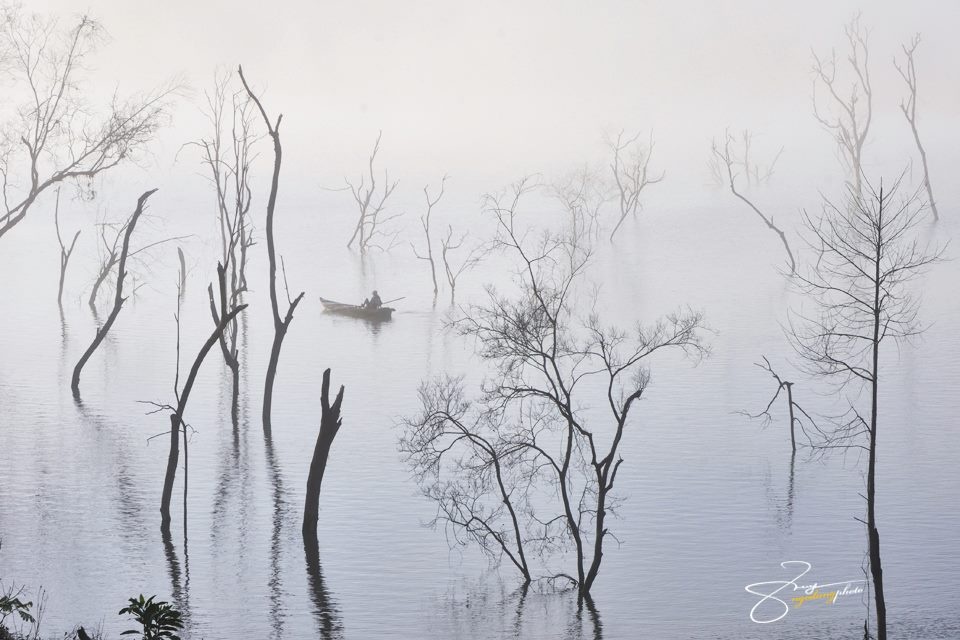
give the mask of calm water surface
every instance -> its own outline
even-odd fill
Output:
[[[126,627],[116,613],[130,595],[143,592],[176,601],[188,617],[188,638],[789,638],[857,638],[866,600],[856,595],[831,605],[810,602],[773,625],[751,623],[749,583],[790,578],[780,561],[811,562],[811,583],[861,579],[865,565],[861,466],[854,455],[822,462],[792,461],[782,415],[766,430],[736,412],[764,406],[771,382],[753,363],[764,353],[786,372],[788,351],[779,326],[792,295],[772,266],[780,260],[779,248],[760,224],[722,198],[719,206],[681,205],[627,224],[614,252],[604,245],[591,276],[603,286],[598,310],[611,321],[649,320],[683,304],[705,311],[714,353],[698,365],[668,357],[653,364],[653,382],[626,436],[618,482],[623,504],[595,591],[595,611],[580,610],[570,594],[519,593],[508,566],[495,571],[474,550],[449,549],[443,532],[422,527],[434,514],[397,455],[397,417],[417,411],[416,388],[422,378],[445,371],[481,378],[473,344],[441,331],[448,300],[433,302],[424,265],[402,249],[363,261],[340,246],[346,229],[329,229],[315,216],[291,212],[277,226],[293,290],[307,290],[284,346],[275,395],[273,440],[265,442],[259,422],[262,378],[272,335],[262,254],[255,254],[244,353],[240,428],[230,426],[228,372],[216,351],[210,353],[190,404],[188,527],[184,534],[180,504],[175,509],[172,540],[160,537],[158,507],[167,441],[149,439],[169,424],[138,401],[171,401],[175,358],[175,250],[166,248],[151,268],[138,268],[145,282],[83,374],[81,406],[71,399],[68,376],[96,326],[81,297],[94,267],[92,244],[71,268],[62,318],[55,304],[57,250],[48,219],[29,220],[0,243],[0,539],[0,579],[45,588],[48,600],[42,628],[49,634],[99,622],[112,638]],[[888,352],[882,395],[878,506],[892,638],[960,638],[957,543],[960,439],[956,424],[960,353],[957,263],[944,263],[925,280],[923,316],[932,327],[915,345]],[[319,381],[326,366],[346,389],[344,424],[333,447],[321,498],[319,558],[306,559],[298,531],[304,485],[320,416]],[[184,358],[190,361],[211,326],[205,294],[214,254],[199,241],[187,245],[192,264],[182,315]],[[376,286],[385,299],[405,295],[393,322],[378,325],[323,315],[317,296],[354,300]],[[507,282],[508,265],[496,258],[464,279],[459,301],[479,298],[481,282]],[[814,405],[824,401],[798,383],[798,393]],[[946,215],[936,233],[951,236],[955,227]],[[211,237],[213,227],[198,223],[198,233]],[[165,210],[159,193],[153,211]]]

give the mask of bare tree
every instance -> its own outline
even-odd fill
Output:
[[[136,208],[125,226],[123,241],[118,260],[117,280],[113,307],[107,319],[101,327],[99,327],[92,342],[76,364],[72,375],[71,388],[75,397],[79,399],[79,385],[82,368],[103,340],[116,320],[127,298],[123,294],[123,286],[127,273],[126,266],[130,245],[130,240],[139,219],[143,212],[147,200],[157,189],[152,189],[142,194],[138,199]]]
[[[518,222],[518,206],[531,186],[523,180],[507,194],[486,196],[485,208],[497,221],[496,246],[517,259],[516,283],[521,293],[512,299],[488,287],[489,301],[469,308],[450,325],[459,335],[477,340],[479,356],[496,367],[475,402],[465,398],[461,379],[445,378],[424,384],[420,393],[422,413],[408,420],[400,445],[425,494],[438,503],[437,523],[444,522],[458,543],[474,542],[493,558],[507,556],[528,583],[535,576],[530,560],[561,544],[571,544],[576,552],[575,572],[548,574],[547,579],[568,581],[583,596],[588,595],[598,575],[609,530],[607,519],[616,509],[615,481],[621,464],[620,445],[633,408],[649,383],[648,357],[671,347],[699,355],[705,349],[700,341],[701,315],[694,313],[675,313],[646,328],[639,323],[633,332],[604,326],[597,314],[575,307],[575,292],[592,257],[589,248],[564,236],[543,232],[535,244]],[[590,394],[599,387],[603,390],[598,397]],[[598,411],[587,410],[592,400]]]
[[[895,202],[903,175],[889,189],[876,189],[865,180],[866,193],[860,194],[852,184],[843,207],[827,201],[822,215],[817,219],[805,214],[809,245],[817,260],[796,281],[815,310],[792,315],[789,335],[808,373],[833,382],[848,409],[816,430],[820,437],[812,445],[820,451],[857,449],[867,455],[866,486],[868,554],[873,586],[878,640],[886,640],[886,609],[876,513],[876,480],[879,415],[878,394],[882,347],[891,340],[899,344],[922,331],[918,321],[919,300],[911,294],[907,285],[939,258],[940,252],[922,247],[914,232],[922,211],[916,194]],[[857,392],[866,388],[870,406],[861,408]]]
[[[424,231],[426,243],[426,255],[420,255],[415,246],[411,243],[415,256],[419,259],[428,261],[430,265],[434,297],[438,292],[438,283],[436,273],[436,266],[433,253],[433,248],[431,236],[431,216],[433,208],[437,205],[444,195],[444,187],[448,176],[444,175],[441,181],[440,191],[435,198],[431,199],[429,191],[429,185],[426,185],[423,190],[426,202],[426,213],[420,217],[421,225]]]
[[[323,372],[321,391],[321,406],[322,410],[320,427],[307,480],[302,531],[304,541],[316,544],[317,526],[319,511],[319,496],[330,448],[342,424],[341,409],[345,389],[342,384],[332,404],[329,397],[330,381],[330,368]]]
[[[762,418],[765,426],[772,421],[771,409],[781,393],[785,391],[789,416],[790,435],[792,451],[795,455],[797,450],[796,427],[800,427],[802,433],[807,434],[801,416],[805,417],[811,425],[815,425],[813,418],[794,400],[793,391],[794,382],[783,379],[773,368],[768,358],[763,356],[763,363],[754,364],[768,373],[777,383],[776,391],[767,404],[763,411],[757,414],[753,414],[743,411],[741,413],[751,418]]]
[[[723,173],[733,195],[742,201],[756,213],[769,229],[778,235],[788,256],[791,274],[796,272],[796,261],[784,231],[774,224],[773,218],[766,215],[750,200],[737,190],[735,181],[738,174],[734,173],[734,167],[738,162],[730,148],[734,138],[727,132],[721,147],[716,140],[712,140],[712,151],[713,157]],[[743,165],[743,160],[739,164]]]
[[[360,178],[359,184],[355,184],[348,179],[344,181],[358,207],[358,216],[356,225],[347,246],[351,248],[356,240],[362,253],[371,248],[389,249],[396,240],[396,234],[384,231],[382,225],[402,215],[396,214],[383,217],[387,201],[398,185],[397,181],[390,182],[388,172],[384,169],[383,182],[379,195],[377,195],[377,180],[374,166],[382,135],[380,131],[368,161],[368,173]],[[381,245],[377,239],[381,237],[388,241],[386,246]]]
[[[3,192],[3,209],[0,215],[0,238],[25,218],[34,203],[47,189],[66,181],[89,184],[94,177],[136,154],[151,139],[167,115],[167,100],[173,89],[163,89],[146,96],[122,101],[115,97],[105,117],[98,121],[90,119],[89,106],[84,103],[82,76],[85,62],[102,38],[102,29],[97,22],[83,15],[67,31],[59,27],[58,20],[23,14],[17,5],[0,9],[0,49],[11,63],[16,84],[14,95],[26,95],[13,121],[8,122],[0,139],[0,174]],[[20,174],[26,177],[26,185],[17,185]]]
[[[455,300],[456,286],[459,278],[463,273],[477,265],[482,259],[487,250],[481,245],[476,246],[469,250],[465,257],[458,261],[454,260],[453,253],[462,248],[468,236],[468,232],[464,232],[454,241],[454,231],[452,225],[448,225],[446,236],[441,238],[441,256],[447,281],[450,289],[451,303]]]
[[[122,241],[126,235],[127,228],[130,223],[131,217],[121,222],[110,223],[106,222],[99,223],[101,243],[98,247],[100,254],[100,261],[96,276],[88,300],[88,304],[91,309],[95,309],[99,291],[109,279],[119,262],[123,245]],[[144,253],[149,256],[149,251],[168,242],[186,239],[186,235],[163,238],[134,249],[129,248],[127,257],[130,262],[127,266],[127,272],[133,274],[131,267],[135,259],[141,259]]]
[[[912,39],[909,45],[901,45],[905,55],[905,60],[902,66],[894,58],[894,65],[908,87],[909,95],[900,102],[900,108],[909,124],[922,161],[924,176],[924,185],[928,198],[928,203],[932,211],[935,221],[939,219],[939,215],[930,180],[926,153],[919,136],[916,123],[917,79],[914,56],[915,51],[920,42],[920,34],[916,34]]]
[[[219,323],[201,347],[191,367],[182,389],[179,388],[180,338],[180,323],[179,312],[176,318],[177,325],[176,368],[174,391],[177,405],[150,403],[157,407],[152,413],[165,410],[170,411],[170,446],[161,499],[161,530],[168,533],[171,521],[170,508],[173,486],[179,461],[181,428],[185,444],[188,426],[184,419],[188,401],[201,365],[207,354],[220,339],[222,334],[231,321],[246,308],[247,304],[240,304],[221,315]],[[221,299],[226,298],[226,286],[223,266],[218,263],[218,276]],[[186,468],[185,470],[184,496],[186,510]],[[178,309],[180,296],[178,294]]]
[[[251,90],[243,74],[242,67],[238,67],[238,74],[246,92],[259,111],[266,126],[274,148],[274,162],[270,193],[267,205],[265,234],[267,239],[270,296],[274,327],[274,338],[266,374],[262,416],[264,433],[270,434],[271,428],[272,395],[282,343],[292,321],[295,309],[303,298],[305,292],[300,292],[292,301],[289,296],[289,288],[287,287],[288,306],[284,317],[280,316],[278,301],[276,278],[277,274],[277,259],[273,233],[275,208],[279,184],[279,180],[282,158],[282,148],[279,130],[282,119],[282,114],[277,117],[276,122],[272,123],[258,98]],[[284,280],[286,285],[285,271]]]
[[[726,137],[734,150],[727,154],[733,167],[739,167],[737,174],[745,175],[747,186],[756,186],[766,184],[771,180],[778,162],[784,151],[782,145],[769,163],[761,164],[755,161],[753,154],[753,140],[754,134],[748,129],[744,129],[737,140],[727,132]],[[723,157],[715,153],[710,158],[709,165],[714,182],[721,187],[728,184],[729,180],[727,167],[723,161]],[[713,146],[717,147],[715,141]]]
[[[661,182],[665,176],[665,171],[654,177],[649,174],[648,169],[653,147],[652,134],[646,148],[639,141],[640,133],[626,139],[622,130],[618,135],[616,141],[610,141],[609,146],[613,156],[610,168],[616,188],[616,199],[618,203],[620,216],[610,235],[611,242],[627,217],[636,215],[641,207],[640,196],[647,186]]]
[[[550,188],[551,195],[560,202],[569,218],[570,229],[569,236],[576,241],[593,242],[600,231],[600,215],[602,207],[608,199],[607,190],[600,176],[588,166],[584,166],[578,170],[560,178]]]
[[[252,102],[244,92],[232,92],[229,96],[230,111],[226,114],[230,76],[226,75],[216,78],[213,93],[207,93],[207,114],[214,135],[195,144],[202,149],[202,161],[210,171],[210,180],[215,190],[221,246],[221,263],[228,276],[225,296],[220,301],[220,310],[230,309],[236,306],[247,289],[246,271],[247,249],[253,245],[252,228],[249,214],[252,194],[249,184],[250,167],[255,155],[252,147],[256,139],[252,131]],[[233,388],[231,413],[234,424],[238,422],[240,365],[239,358],[239,321],[236,317],[221,335],[220,345],[224,360],[232,372]],[[209,302],[215,325],[220,323],[213,290],[211,285],[208,289]]]
[[[75,233],[69,246],[69,248],[65,245],[61,236],[59,222],[59,211],[60,191],[58,187],[56,194],[55,215],[55,226],[59,247],[60,245],[60,270],[57,301],[59,306],[62,308],[62,295],[64,286],[65,276],[68,264],[73,252],[78,238],[81,232],[79,229]]]
[[[834,138],[842,162],[847,170],[856,193],[860,195],[862,188],[863,162],[863,150],[872,120],[872,104],[873,92],[869,72],[868,31],[861,26],[859,12],[844,27],[844,32],[849,48],[846,59],[853,74],[848,95],[838,74],[838,63],[836,51],[832,51],[829,58],[822,58],[813,51],[813,110],[815,118]],[[827,108],[824,112],[820,109],[817,87],[821,85],[826,95]]]

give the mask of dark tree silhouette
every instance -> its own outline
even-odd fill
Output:
[[[118,258],[118,264],[117,281],[113,308],[104,324],[98,329],[92,342],[76,364],[72,375],[71,388],[75,397],[79,398],[79,386],[81,371],[88,360],[103,340],[116,320],[127,298],[123,294],[123,284],[127,274],[126,267],[130,245],[130,239],[134,231],[136,224],[143,212],[147,200],[157,189],[152,189],[142,194],[139,198],[135,210],[125,225],[125,229],[122,246]]]
[[[174,391],[176,398],[176,406],[168,405],[157,405],[156,411],[166,410],[170,411],[170,445],[161,500],[161,530],[168,531],[170,526],[170,505],[177,466],[179,461],[181,428],[186,439],[187,426],[184,417],[191,392],[203,361],[211,349],[220,339],[222,334],[233,319],[246,308],[247,304],[241,304],[222,314],[214,330],[201,347],[191,367],[182,389],[178,389],[179,379],[180,346],[179,331],[179,317],[177,317],[178,328],[177,347],[177,370],[174,385]],[[222,300],[226,295],[226,287],[223,267],[218,262],[218,277]]]
[[[777,383],[776,390],[762,412],[755,414],[751,414],[745,411],[739,412],[751,418],[761,418],[766,426],[773,420],[770,411],[782,392],[785,392],[788,410],[792,453],[795,454],[797,449],[796,427],[799,426],[803,434],[808,433],[800,416],[805,418],[814,429],[815,422],[811,416],[794,400],[793,391],[794,382],[783,379],[773,368],[768,358],[763,356],[763,363],[754,364],[768,373]]]
[[[480,397],[472,402],[464,395],[462,379],[446,377],[420,386],[421,413],[406,420],[400,448],[424,491],[439,507],[435,522],[444,524],[457,544],[475,543],[492,558],[507,557],[527,583],[535,577],[531,559],[567,543],[575,550],[575,571],[546,577],[570,582],[582,597],[589,594],[599,573],[609,531],[607,519],[617,508],[614,484],[621,464],[620,447],[632,410],[649,383],[648,359],[655,353],[672,348],[700,355],[705,349],[700,339],[702,319],[698,313],[674,313],[650,326],[639,325],[631,332],[604,325],[597,314],[575,306],[574,292],[583,279],[591,256],[589,247],[564,236],[545,232],[536,236],[518,223],[518,204],[531,187],[523,180],[507,194],[486,196],[484,209],[497,220],[496,247],[517,259],[516,283],[521,293],[509,298],[488,287],[488,302],[466,308],[449,326],[462,336],[477,340],[477,354],[497,369],[483,385]],[[604,407],[603,417],[582,411],[591,401]]]
[[[244,76],[242,67],[238,67],[238,74],[247,94],[257,107],[266,126],[274,148],[274,162],[270,193],[267,205],[265,234],[267,242],[268,256],[270,300],[274,326],[274,338],[266,374],[262,416],[264,432],[270,434],[272,427],[271,417],[272,407],[272,397],[282,343],[292,321],[295,310],[305,293],[301,291],[294,300],[290,300],[288,291],[288,305],[285,315],[281,317],[279,309],[277,289],[277,257],[274,239],[274,219],[282,157],[282,148],[279,130],[282,120],[282,114],[277,117],[276,122],[272,123],[260,101],[250,88]]]
[[[895,200],[903,175],[889,188],[876,190],[867,180],[860,181],[866,192],[862,194],[851,184],[843,207],[827,201],[819,219],[805,214],[808,244],[817,259],[797,276],[798,287],[813,304],[815,313],[795,313],[791,318],[789,335],[807,373],[835,383],[847,409],[838,417],[829,419],[814,432],[820,436],[811,446],[820,451],[858,449],[867,454],[866,491],[868,554],[873,586],[878,640],[887,639],[886,605],[876,513],[876,490],[880,409],[878,401],[882,347],[890,341],[901,343],[922,331],[918,322],[919,300],[910,293],[907,285],[939,258],[941,252],[924,248],[913,232],[923,210],[915,193],[899,202]],[[863,408],[857,400],[857,391],[864,388],[869,392],[869,406]]]
[[[330,402],[330,368],[323,372],[321,392],[321,403],[322,411],[320,427],[307,480],[302,532],[305,541],[316,541],[320,491],[330,449],[342,423],[341,408],[345,389],[342,384],[332,404]]]

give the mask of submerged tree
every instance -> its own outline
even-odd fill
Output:
[[[227,285],[219,302],[221,311],[231,309],[239,303],[247,289],[246,269],[248,249],[254,244],[249,213],[253,194],[249,185],[250,168],[254,155],[253,146],[255,139],[252,130],[252,103],[247,95],[236,91],[229,95],[229,113],[228,108],[229,75],[216,78],[213,94],[207,93],[207,115],[213,130],[212,136],[196,143],[202,150],[202,161],[210,171],[210,180],[215,189],[218,225],[220,233],[221,263],[226,274]],[[220,344],[222,354],[232,376],[232,391],[231,413],[234,424],[238,421],[240,362],[238,341],[240,330],[239,321],[236,317],[221,335]],[[219,315],[212,285],[208,289],[209,302],[215,325],[219,323]]]
[[[70,243],[69,247],[66,246],[61,235],[59,221],[59,211],[60,191],[58,187],[56,194],[55,215],[55,225],[56,233],[60,250],[60,270],[57,299],[58,305],[62,308],[62,297],[67,267],[70,259],[72,255],[81,230],[77,230]]]
[[[608,197],[606,186],[600,175],[587,166],[558,179],[550,188],[550,193],[560,203],[568,217],[569,235],[573,241],[592,243],[600,231],[600,216],[601,210]]]
[[[307,480],[302,532],[305,543],[312,542],[316,545],[317,525],[319,510],[319,496],[330,448],[342,424],[341,409],[345,388],[341,386],[332,404],[329,397],[330,381],[330,368],[323,372],[321,391],[321,418],[320,427]]]
[[[450,291],[451,303],[455,301],[456,286],[461,275],[479,264],[487,250],[480,244],[470,249],[462,259],[455,260],[454,253],[464,246],[468,233],[464,232],[455,240],[453,226],[448,224],[447,232],[445,236],[441,238],[441,256],[447,281]]]
[[[915,195],[896,202],[902,176],[889,188],[876,190],[866,181],[863,195],[852,184],[842,207],[827,201],[819,219],[805,214],[809,245],[817,260],[796,278],[805,298],[813,304],[814,311],[799,311],[791,321],[790,336],[807,372],[834,383],[848,409],[814,432],[820,437],[811,445],[822,452],[855,448],[867,454],[866,486],[868,554],[873,587],[878,640],[887,640],[886,607],[876,513],[880,366],[887,353],[883,347],[889,342],[901,343],[922,331],[918,321],[919,300],[909,290],[908,285],[941,255],[922,246],[913,232],[923,209]],[[866,389],[869,400],[865,408],[857,399],[859,390]]]
[[[262,117],[274,146],[274,162],[271,185],[267,206],[265,231],[268,253],[269,283],[270,300],[274,326],[274,337],[266,375],[262,415],[264,433],[270,434],[271,429],[272,395],[282,344],[291,323],[296,308],[305,295],[301,292],[291,301],[287,287],[288,306],[284,317],[280,316],[277,288],[277,257],[274,239],[274,217],[279,184],[279,180],[282,158],[282,148],[279,130],[282,119],[282,114],[278,116],[275,123],[271,121],[259,100],[249,87],[242,71],[242,67],[238,67],[238,74],[247,94],[256,106]],[[284,279],[286,285],[285,272]]]
[[[768,217],[749,199],[737,190],[735,182],[738,174],[734,172],[734,165],[746,166],[749,173],[749,164],[747,160],[737,158],[731,150],[732,137],[727,131],[722,147],[716,140],[712,140],[712,152],[715,166],[721,172],[733,195],[743,202],[754,211],[771,231],[776,233],[783,245],[789,259],[791,275],[796,272],[796,261],[784,231],[775,224],[772,216]]]
[[[912,133],[921,158],[924,175],[924,186],[927,192],[928,202],[935,220],[939,219],[938,211],[931,185],[926,152],[921,142],[916,124],[917,80],[914,57],[915,51],[920,42],[920,35],[916,34],[912,39],[909,45],[902,45],[905,56],[905,60],[902,66],[894,59],[894,65],[908,87],[909,95],[901,101],[900,108],[911,128]]]
[[[186,442],[188,426],[184,419],[189,398],[203,361],[209,352],[220,339],[230,322],[246,308],[247,304],[240,304],[223,313],[213,331],[201,347],[197,354],[182,388],[179,387],[180,351],[180,320],[177,314],[176,374],[174,384],[175,405],[153,403],[159,411],[165,410],[170,412],[170,445],[161,499],[161,531],[169,531],[171,518],[170,509],[172,494],[180,453],[180,440],[181,432]],[[221,299],[226,298],[226,286],[223,267],[218,263],[218,277]],[[185,479],[184,497],[186,498],[186,481]]]
[[[748,129],[744,129],[738,139],[727,131],[725,137],[729,142],[732,150],[729,154],[731,167],[736,169],[736,174],[744,176],[748,187],[763,185],[767,183],[772,179],[777,164],[784,151],[782,146],[768,163],[762,164],[754,157],[753,144],[754,133]],[[729,180],[728,172],[722,157],[714,153],[709,159],[709,166],[713,180],[719,186],[724,186],[728,184]],[[714,149],[718,146],[715,140],[711,143]]]
[[[475,401],[467,398],[461,379],[447,377],[421,385],[421,414],[406,420],[400,447],[426,495],[438,503],[437,523],[443,523],[458,544],[474,543],[493,558],[507,557],[527,583],[538,577],[531,560],[561,545],[571,544],[575,551],[576,570],[544,576],[569,581],[582,596],[588,596],[598,575],[609,530],[608,517],[616,511],[615,481],[621,464],[620,445],[637,400],[644,394],[650,378],[646,363],[654,353],[672,348],[699,355],[705,350],[700,338],[702,318],[698,313],[675,313],[647,327],[638,323],[633,332],[605,326],[597,314],[575,306],[575,292],[583,280],[591,255],[590,248],[565,236],[544,232],[534,244],[519,223],[517,207],[530,186],[523,180],[506,196],[486,196],[485,208],[498,222],[497,247],[517,259],[517,297],[505,296],[489,286],[487,303],[470,307],[450,325],[458,334],[478,340],[478,355],[496,369]]]
[[[377,193],[377,180],[374,166],[379,149],[382,136],[382,130],[378,135],[368,161],[368,170],[366,175],[362,175],[358,185],[346,179],[347,188],[350,192],[358,208],[358,216],[356,225],[347,246],[351,248],[356,240],[361,253],[371,248],[389,249],[396,240],[396,234],[384,231],[383,225],[401,214],[385,215],[384,211],[388,200],[398,185],[397,181],[390,182],[388,171],[384,169],[383,180],[379,195]],[[379,244],[379,238],[384,238],[387,242],[386,246]]]
[[[126,265],[129,253],[130,240],[139,219],[143,212],[147,200],[157,189],[152,189],[142,194],[139,198],[135,210],[125,225],[123,240],[118,259],[117,280],[113,308],[103,325],[98,328],[94,338],[75,366],[72,377],[71,388],[75,397],[79,397],[79,385],[81,372],[83,367],[103,340],[116,320],[127,298],[124,296],[123,285],[127,274]]]
[[[99,264],[95,278],[88,299],[88,306],[95,311],[98,296],[100,291],[109,281],[120,261],[123,244],[131,218],[127,217],[123,222],[103,222],[98,224],[100,229]],[[189,236],[175,236],[160,239],[136,248],[129,247],[127,255],[127,273],[133,273],[131,267],[135,259],[143,258],[142,254],[149,255],[150,250],[171,241],[181,240]]]
[[[863,150],[872,120],[872,105],[873,91],[869,71],[868,31],[860,25],[860,15],[856,14],[849,23],[844,26],[844,32],[849,48],[846,59],[854,76],[847,94],[843,81],[838,77],[838,63],[836,51],[832,51],[829,58],[822,58],[813,52],[813,110],[815,118],[834,137],[841,161],[847,170],[856,194],[860,195],[862,191],[863,161]],[[826,95],[827,110],[822,112],[816,90],[820,85]]]
[[[24,14],[17,5],[0,8],[0,55],[9,60],[15,83],[11,96],[15,100],[23,99],[12,121],[7,122],[0,137],[0,173],[3,191],[0,233],[1,238],[25,218],[36,201],[47,189],[64,182],[91,183],[92,179],[133,156],[151,139],[166,117],[170,89],[162,89],[147,96],[113,101],[104,117],[96,120],[90,116],[90,107],[83,100],[83,71],[87,60],[102,38],[102,29],[97,22],[83,15],[67,30],[61,29],[56,19]],[[24,188],[15,188],[21,175],[26,183]]]
[[[424,232],[426,244],[426,255],[420,255],[415,246],[411,245],[415,255],[418,259],[428,261],[430,266],[434,297],[438,292],[438,283],[436,273],[436,264],[434,259],[432,238],[431,237],[431,216],[433,209],[443,197],[445,184],[448,177],[446,175],[442,178],[439,192],[435,198],[431,198],[429,191],[429,185],[425,186],[423,190],[426,202],[426,210],[425,214],[421,216],[420,221]]]
[[[621,131],[616,140],[608,143],[612,154],[610,169],[616,187],[615,191],[619,209],[619,218],[610,235],[611,243],[627,216],[636,216],[641,207],[640,195],[650,185],[661,182],[665,176],[665,171],[654,177],[648,171],[653,148],[652,135],[647,147],[639,142],[640,133],[626,139]]]
[[[783,379],[773,368],[768,358],[763,355],[763,363],[754,363],[768,373],[776,381],[776,390],[768,402],[764,410],[757,414],[753,414],[743,411],[741,413],[751,418],[762,418],[765,425],[772,422],[771,409],[781,394],[785,391],[789,420],[791,446],[793,455],[797,450],[796,426],[799,426],[803,434],[807,433],[801,416],[805,417],[813,426],[814,422],[807,412],[794,400],[793,390],[794,382]]]

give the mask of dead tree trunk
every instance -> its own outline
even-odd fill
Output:
[[[279,309],[276,282],[277,262],[273,229],[274,216],[282,157],[282,147],[279,133],[279,129],[282,119],[282,114],[278,116],[275,125],[271,122],[259,100],[249,87],[243,74],[242,67],[238,67],[238,74],[247,93],[256,105],[263,119],[273,143],[274,151],[274,165],[270,192],[267,205],[266,226],[266,236],[268,252],[270,297],[275,333],[266,375],[262,416],[264,433],[270,433],[271,427],[272,395],[282,343],[292,320],[295,309],[305,295],[303,291],[294,300],[290,301],[285,316],[281,318]]]
[[[127,224],[119,259],[116,289],[113,308],[106,321],[97,331],[93,341],[81,357],[74,369],[72,377],[71,388],[75,398],[79,398],[79,384],[82,368],[103,340],[115,321],[126,299],[123,295],[123,282],[126,275],[126,263],[129,251],[130,239],[137,222],[143,211],[147,199],[158,189],[152,189],[144,193],[139,197],[136,208]]]
[[[302,529],[302,534],[305,541],[316,541],[316,535],[318,516],[320,490],[330,449],[342,423],[340,412],[344,393],[344,386],[341,386],[332,405],[329,400],[330,374],[329,367],[323,374],[321,392],[321,403],[322,411],[320,429],[317,439],[308,477],[307,482]]]
[[[852,72],[852,81],[849,85],[838,77],[836,51],[832,52],[830,58],[821,58],[814,52],[813,112],[816,119],[831,135],[837,144],[839,154],[850,175],[850,183],[857,196],[861,196],[863,184],[863,151],[872,120],[872,105],[873,91],[869,71],[868,31],[861,26],[859,12],[843,29],[850,48],[846,58]],[[833,109],[833,113],[820,111],[817,89],[821,85],[825,90],[827,102]]]
[[[179,262],[180,266],[179,293],[181,297],[185,295],[186,285],[186,269],[185,256],[181,247],[178,246],[177,249]]]
[[[202,346],[197,355],[188,375],[182,391],[179,395],[176,408],[170,416],[170,447],[161,500],[161,531],[169,531],[171,517],[170,512],[170,505],[177,466],[179,459],[181,427],[185,429],[186,425],[183,418],[194,383],[202,362],[211,349],[219,340],[226,327],[247,305],[242,303],[223,315],[214,330]],[[225,291],[222,265],[218,265],[218,274],[220,282],[221,291]],[[179,337],[178,339],[178,355],[179,353]]]
[[[367,182],[367,176],[361,176],[358,185],[346,179],[347,186],[358,207],[358,220],[347,246],[349,249],[357,239],[361,253],[365,253],[368,249],[376,247],[387,250],[393,245],[397,234],[382,231],[382,224],[399,217],[400,213],[381,218],[386,206],[387,201],[398,185],[398,181],[390,182],[388,172],[384,169],[384,178],[379,200],[374,202],[377,186],[377,181],[374,167],[382,136],[382,130],[378,135],[372,152],[368,160],[369,186]],[[379,246],[374,240],[379,234],[387,239],[387,247]]]
[[[484,247],[480,246],[473,248],[462,262],[454,265],[451,261],[451,254],[456,250],[462,247],[467,236],[467,232],[463,233],[457,241],[452,240],[454,233],[451,225],[448,225],[446,237],[441,238],[441,255],[445,273],[450,289],[450,295],[451,305],[455,300],[455,292],[458,279],[464,272],[476,266],[483,257]]]
[[[422,257],[415,247],[411,242],[415,256],[419,259],[428,261],[431,269],[431,274],[434,297],[438,292],[438,284],[436,272],[436,265],[432,248],[431,227],[431,216],[433,207],[436,206],[444,195],[444,188],[447,177],[445,174],[441,182],[440,191],[436,198],[431,199],[429,192],[429,185],[425,186],[423,190],[427,204],[426,213],[420,219],[422,227],[424,231],[426,243],[426,255]]]
[[[232,383],[231,408],[231,418],[234,425],[238,424],[239,414],[239,354],[236,343],[236,332],[232,336],[230,341],[226,340],[226,330],[220,334],[219,341],[224,360],[231,371]],[[212,285],[208,285],[208,294],[210,309],[215,325],[219,325],[221,319],[220,314],[226,311],[230,305],[235,304],[236,299],[233,295],[228,297],[225,271],[222,264],[218,264],[218,280],[225,284],[220,288],[219,299],[220,303],[219,312],[214,296]],[[235,328],[236,321],[232,324]]]
[[[796,273],[796,261],[784,231],[774,224],[773,217],[766,216],[753,202],[737,191],[735,184],[736,176],[733,172],[733,166],[736,161],[730,149],[730,145],[732,138],[727,132],[722,149],[714,139],[712,146],[712,151],[716,159],[721,165],[719,171],[724,173],[731,193],[753,210],[770,230],[776,233],[783,245],[789,259],[791,276]]]
[[[934,217],[935,221],[939,220],[938,210],[931,186],[926,152],[921,142],[917,128],[916,118],[917,81],[914,58],[914,52],[920,42],[920,35],[916,33],[909,46],[903,45],[906,61],[905,68],[901,67],[895,60],[894,65],[907,85],[909,92],[909,96],[901,101],[900,108],[909,124],[921,159],[924,175],[924,184],[928,197],[928,202]]]
[[[665,172],[661,172],[659,176],[650,177],[648,169],[653,147],[652,135],[647,149],[638,143],[640,133],[624,141],[624,135],[621,131],[616,141],[609,144],[613,157],[610,167],[614,180],[619,208],[619,218],[609,236],[612,243],[619,229],[629,215],[635,216],[641,207],[640,196],[647,186],[661,182],[665,176]]]
[[[60,248],[60,270],[57,301],[58,306],[62,308],[62,296],[65,279],[65,275],[69,260],[73,252],[81,230],[77,230],[70,244],[69,248],[66,247],[61,236],[59,224],[59,205],[60,191],[58,187],[56,195],[55,216],[55,225],[57,237]]]

